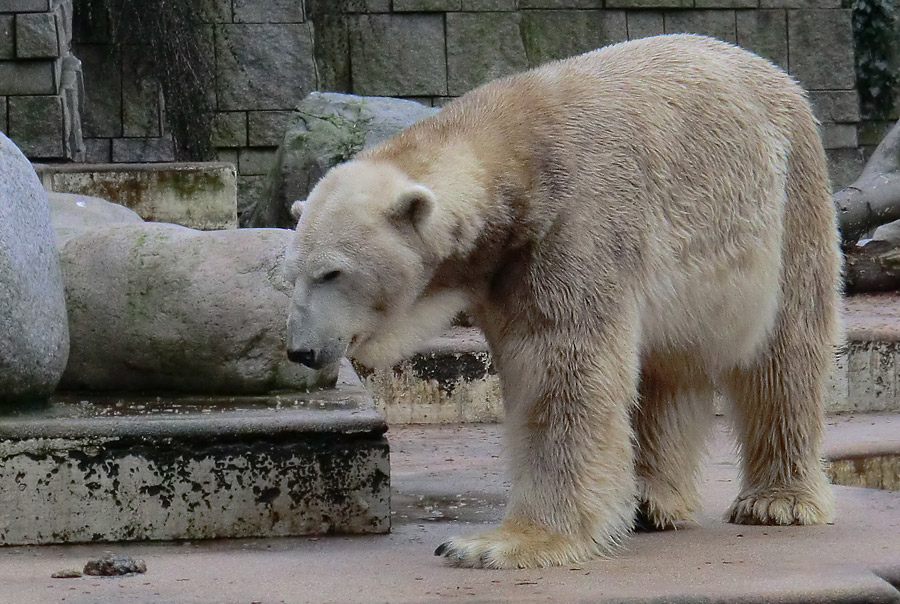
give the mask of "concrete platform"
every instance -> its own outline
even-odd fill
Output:
[[[389,531],[390,462],[384,422],[346,361],[340,372],[336,388],[306,393],[235,397],[146,397],[122,396],[56,397],[49,407],[0,416],[0,545],[80,542],[295,535],[330,533],[381,533]]]
[[[703,510],[696,525],[678,531],[634,535],[617,558],[558,568],[521,571],[487,571],[449,568],[431,551],[449,535],[480,530],[500,520],[506,488],[501,458],[500,425],[471,424],[393,427],[388,434],[393,450],[393,533],[380,536],[261,539],[153,544],[22,547],[0,549],[0,602],[12,604],[237,604],[478,602],[687,603],[900,603],[900,492],[836,486],[838,518],[833,526],[777,528],[729,525],[720,518],[739,486],[729,435],[720,423],[710,443],[710,455],[703,473]],[[839,416],[828,420],[828,454],[841,455],[861,442],[882,443],[895,440],[900,432],[900,415]],[[88,577],[67,580],[50,578],[51,572],[77,566],[107,550],[145,559],[148,569],[145,575],[107,579]]]
[[[457,327],[426,344],[411,358],[400,363],[389,371],[361,372],[367,387],[372,393],[377,408],[385,414],[389,423],[440,423],[502,421],[503,409],[499,383],[486,342],[478,329]],[[826,400],[828,413],[879,412],[900,412],[900,320],[900,293],[853,295],[846,299],[843,313],[846,345],[837,351],[835,366]]]
[[[93,196],[126,206],[148,221],[173,223],[201,230],[228,229],[237,228],[237,181],[236,170],[233,164],[218,162],[180,162],[176,163],[130,164],[35,164],[34,167],[47,191]]]

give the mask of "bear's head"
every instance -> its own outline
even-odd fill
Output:
[[[290,360],[316,368],[332,363],[348,353],[366,366],[385,366],[397,361],[426,336],[442,326],[465,305],[460,296],[433,295],[425,290],[439,261],[448,255],[452,241],[434,193],[389,163],[358,160],[335,167],[317,184],[305,202],[298,202],[293,211],[300,215],[294,239],[285,257],[286,277],[294,287],[288,315],[287,349]]]

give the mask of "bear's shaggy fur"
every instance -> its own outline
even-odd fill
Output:
[[[832,519],[832,497],[819,461],[823,389],[838,331],[837,306],[840,257],[822,147],[805,94],[784,72],[756,55],[700,35],[670,35],[619,44],[487,84],[325,176],[308,198],[290,254],[295,290],[288,323],[291,357],[313,365],[332,361],[347,351],[365,364],[392,364],[465,307],[486,336],[502,383],[512,483],[506,518],[496,530],[449,540],[436,551],[460,566],[503,568],[544,566],[585,560],[612,548],[638,521],[653,528],[670,528],[690,520],[698,505],[697,472],[717,390],[730,400],[743,461],[743,487],[729,513],[733,523],[818,524]]]

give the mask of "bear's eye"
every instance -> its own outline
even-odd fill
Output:
[[[342,271],[337,270],[333,270],[319,276],[316,280],[317,283],[325,283],[333,281],[339,277]]]

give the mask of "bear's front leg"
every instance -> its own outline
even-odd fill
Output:
[[[613,339],[601,338],[588,344],[568,338],[556,338],[550,342],[520,341],[495,355],[504,394],[512,485],[506,516],[498,528],[478,534],[450,539],[434,551],[458,566],[484,568],[531,568],[585,561],[611,550],[632,527],[636,503],[636,485],[629,411],[636,397],[636,350],[628,345],[630,337]]]

